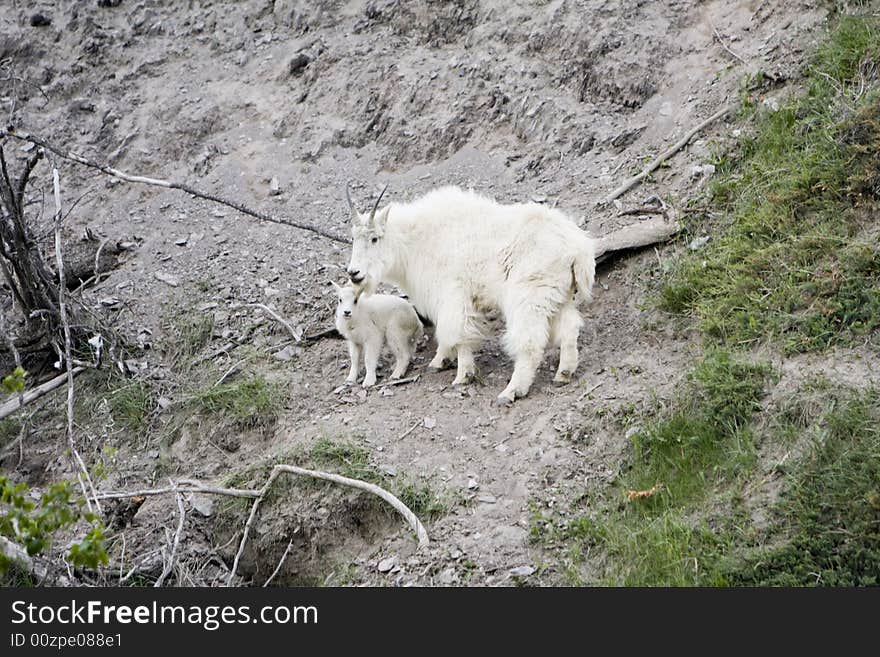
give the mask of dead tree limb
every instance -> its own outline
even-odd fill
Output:
[[[297,332],[291,325],[276,312],[266,305],[259,303],[249,303],[247,307],[255,307],[260,309],[269,314],[272,318],[283,326],[290,334],[296,342],[300,342],[302,339],[302,331]]]
[[[227,586],[231,585],[237,571],[238,565],[247,543],[250,531],[255,519],[258,508],[274,482],[283,473],[292,474],[320,479],[366,491],[383,499],[404,517],[418,537],[419,547],[428,546],[429,540],[426,530],[415,514],[395,496],[380,487],[370,483],[334,474],[310,470],[291,465],[279,464],[274,467],[266,483],[261,489],[259,495],[254,501],[248,518],[245,525],[241,541],[231,569],[227,579]]]
[[[336,242],[350,244],[350,239],[335,234],[315,225],[279,217],[250,208],[239,202],[217,195],[198,190],[184,183],[130,174],[119,170],[69,151],[64,150],[37,136],[26,132],[22,132],[10,126],[0,132],[0,138],[7,136],[32,143],[53,153],[59,157],[93,169],[127,182],[180,190],[195,197],[221,204],[264,221],[289,226],[314,233]]]
[[[89,511],[93,511],[86,486],[86,482],[93,496],[96,491],[87,468],[76,447],[74,433],[74,385],[71,331],[67,316],[67,310],[64,297],[66,293],[65,276],[62,253],[61,229],[62,211],[60,189],[60,179],[58,169],[53,166],[53,186],[56,211],[54,219],[55,229],[55,252],[58,271],[58,301],[59,317],[63,329],[64,343],[64,356],[67,384],[67,436],[70,448],[81,471],[77,476]],[[100,503],[95,499],[96,510],[101,511]]]
[[[677,142],[663,153],[637,175],[631,178],[599,201],[598,205],[607,205],[640,183],[663,164],[667,160],[680,150],[698,133],[712,123],[726,115],[732,110],[732,106],[728,105],[700,123],[689,131]]]
[[[179,514],[178,525],[174,535],[170,554],[164,566],[163,571],[154,584],[154,588],[159,588],[163,585],[166,578],[172,571],[174,567],[178,548],[184,525],[186,512],[182,495],[177,491],[176,496]]]
[[[642,221],[623,228],[596,240],[595,245],[595,255],[597,264],[609,258],[613,253],[629,249],[639,248],[667,240],[680,230],[680,225],[675,221],[667,221],[659,218]]]
[[[65,372],[42,384],[25,392],[20,396],[10,400],[0,406],[0,420],[4,419],[25,405],[35,400],[56,389],[68,381],[68,374]],[[87,368],[81,367],[74,367],[71,373],[73,378],[82,372]]]
[[[291,539],[288,544],[278,564],[273,572],[263,585],[264,588],[269,586],[272,581],[280,571],[291,549],[293,544],[293,540]]]

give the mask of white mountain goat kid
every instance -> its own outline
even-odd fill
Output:
[[[453,187],[442,187],[408,203],[392,203],[377,211],[381,195],[369,215],[358,212],[347,195],[352,217],[353,249],[348,271],[351,281],[369,295],[382,281],[393,284],[406,293],[419,312],[435,324],[438,350],[429,367],[440,369],[446,360],[457,354],[457,373],[453,385],[470,383],[475,373],[474,350],[485,337],[485,313],[499,310],[507,323],[503,343],[514,362],[513,376],[497,401],[508,404],[528,394],[548,341],[561,347],[555,382],[568,383],[578,364],[577,339],[583,322],[577,305],[590,298],[595,274],[594,242],[562,212],[534,203],[503,205],[485,197]]]
[[[416,340],[423,334],[423,327],[413,307],[403,298],[385,294],[363,295],[351,285],[342,287],[333,282],[338,298],[335,320],[336,329],[347,339],[351,365],[346,382],[355,383],[360,370],[360,358],[362,350],[367,373],[362,384],[365,388],[375,385],[377,364],[386,340],[396,360],[391,379],[399,379],[404,376],[411,360]]]

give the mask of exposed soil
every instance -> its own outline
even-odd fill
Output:
[[[188,182],[279,215],[346,232],[345,181],[362,207],[386,181],[392,200],[408,199],[442,183],[472,187],[506,202],[534,198],[557,204],[598,236],[635,219],[594,203],[715,110],[738,98],[745,75],[765,71],[778,81],[756,90],[767,100],[786,92],[824,25],[819,3],[782,1],[544,2],[331,2],[123,2],[112,8],[97,2],[17,2],[0,17],[0,53],[18,77],[38,85],[2,81],[3,111],[17,98],[13,120],[21,127],[128,172]],[[129,488],[151,483],[160,461],[163,475],[217,480],[312,443],[320,436],[348,439],[368,448],[379,468],[429,482],[432,488],[467,500],[427,525],[432,546],[421,551],[400,519],[350,492],[313,488],[267,505],[240,574],[262,584],[293,537],[293,551],[275,583],[503,585],[516,581],[510,570],[542,563],[528,541],[530,501],[549,504],[613,479],[630,443],[612,418],[623,409],[666,397],[700,350],[699,341],[644,305],[651,288],[666,270],[674,246],[646,250],[602,267],[581,340],[582,359],[575,383],[558,389],[551,382],[556,355],[549,352],[530,395],[507,410],[493,405],[512,367],[494,340],[477,356],[480,382],[461,392],[450,387],[454,372],[428,373],[431,344],[423,344],[411,369],[421,380],[380,392],[335,391],[346,377],[345,343],[329,339],[276,354],[291,344],[283,330],[244,303],[270,303],[307,335],[333,326],[331,279],[341,281],[346,248],[315,235],[241,216],[230,209],[157,188],[125,184],[66,163],[61,166],[66,204],[86,194],[67,221],[71,241],[88,227],[98,236],[136,244],[107,279],[85,293],[92,302],[118,299],[118,328],[147,348],[136,357],[141,376],[160,385],[171,400],[192,383],[167,362],[170,318],[185,313],[211,313],[215,334],[205,353],[243,336],[263,357],[258,366],[267,379],[289,383],[283,414],[269,430],[241,432],[189,418],[174,440],[160,443],[158,430],[133,440],[116,426],[93,427],[91,451],[98,454],[102,441],[120,448],[104,487]],[[721,120],[621,201],[628,208],[656,193],[681,208],[706,182],[691,172],[729,139],[731,125]],[[190,512],[184,542],[193,583],[219,582],[235,550],[239,526],[215,510],[209,518]],[[148,499],[127,531],[127,562],[158,547],[177,521],[174,499]],[[48,430],[28,437],[24,468],[69,475],[62,447]],[[242,357],[234,351],[213,359],[215,380]],[[551,584],[555,573],[538,569],[527,581]],[[380,574],[377,562],[395,556],[397,566]],[[50,25],[31,25],[35,12],[51,19]],[[156,272],[176,278],[176,287],[157,279]],[[270,194],[270,179],[280,182],[280,194]],[[173,421],[161,413],[157,427]]]

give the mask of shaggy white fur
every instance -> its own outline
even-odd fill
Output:
[[[362,384],[365,388],[375,385],[377,364],[386,340],[396,360],[391,379],[400,379],[405,374],[413,355],[415,343],[423,332],[422,324],[412,306],[404,299],[392,295],[376,294],[366,297],[350,285],[342,287],[333,282],[338,298],[335,320],[336,329],[347,339],[351,366],[346,382],[355,384],[360,368],[360,357],[363,350],[366,374]]]
[[[417,310],[435,324],[438,349],[430,367],[441,368],[446,360],[457,354],[458,364],[455,386],[471,381],[475,372],[473,351],[485,337],[485,313],[499,310],[507,323],[503,343],[514,362],[513,375],[498,400],[507,404],[528,393],[546,346],[551,341],[561,349],[555,381],[568,383],[578,364],[577,339],[583,321],[577,304],[590,299],[595,273],[594,242],[562,212],[536,203],[506,205],[457,187],[442,187],[408,203],[393,203],[369,215],[361,214],[352,206],[352,255],[348,269],[351,281],[370,294],[382,281],[393,284],[406,293]]]

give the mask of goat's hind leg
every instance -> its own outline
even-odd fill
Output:
[[[579,360],[577,343],[580,329],[583,324],[583,320],[576,306],[572,303],[565,303],[551,320],[550,331],[552,342],[560,348],[560,354],[558,368],[553,381],[562,384],[569,383],[578,365]]]
[[[387,336],[389,347],[395,358],[395,366],[389,378],[396,380],[402,378],[405,374],[409,366],[412,356],[412,346],[409,337],[403,329],[399,327],[393,326],[389,328]]]
[[[506,350],[514,359],[514,371],[507,387],[497,398],[497,402],[504,405],[512,403],[516,399],[527,395],[533,382],[549,338],[549,319],[540,312],[525,312],[508,320],[508,327],[504,339]]]

